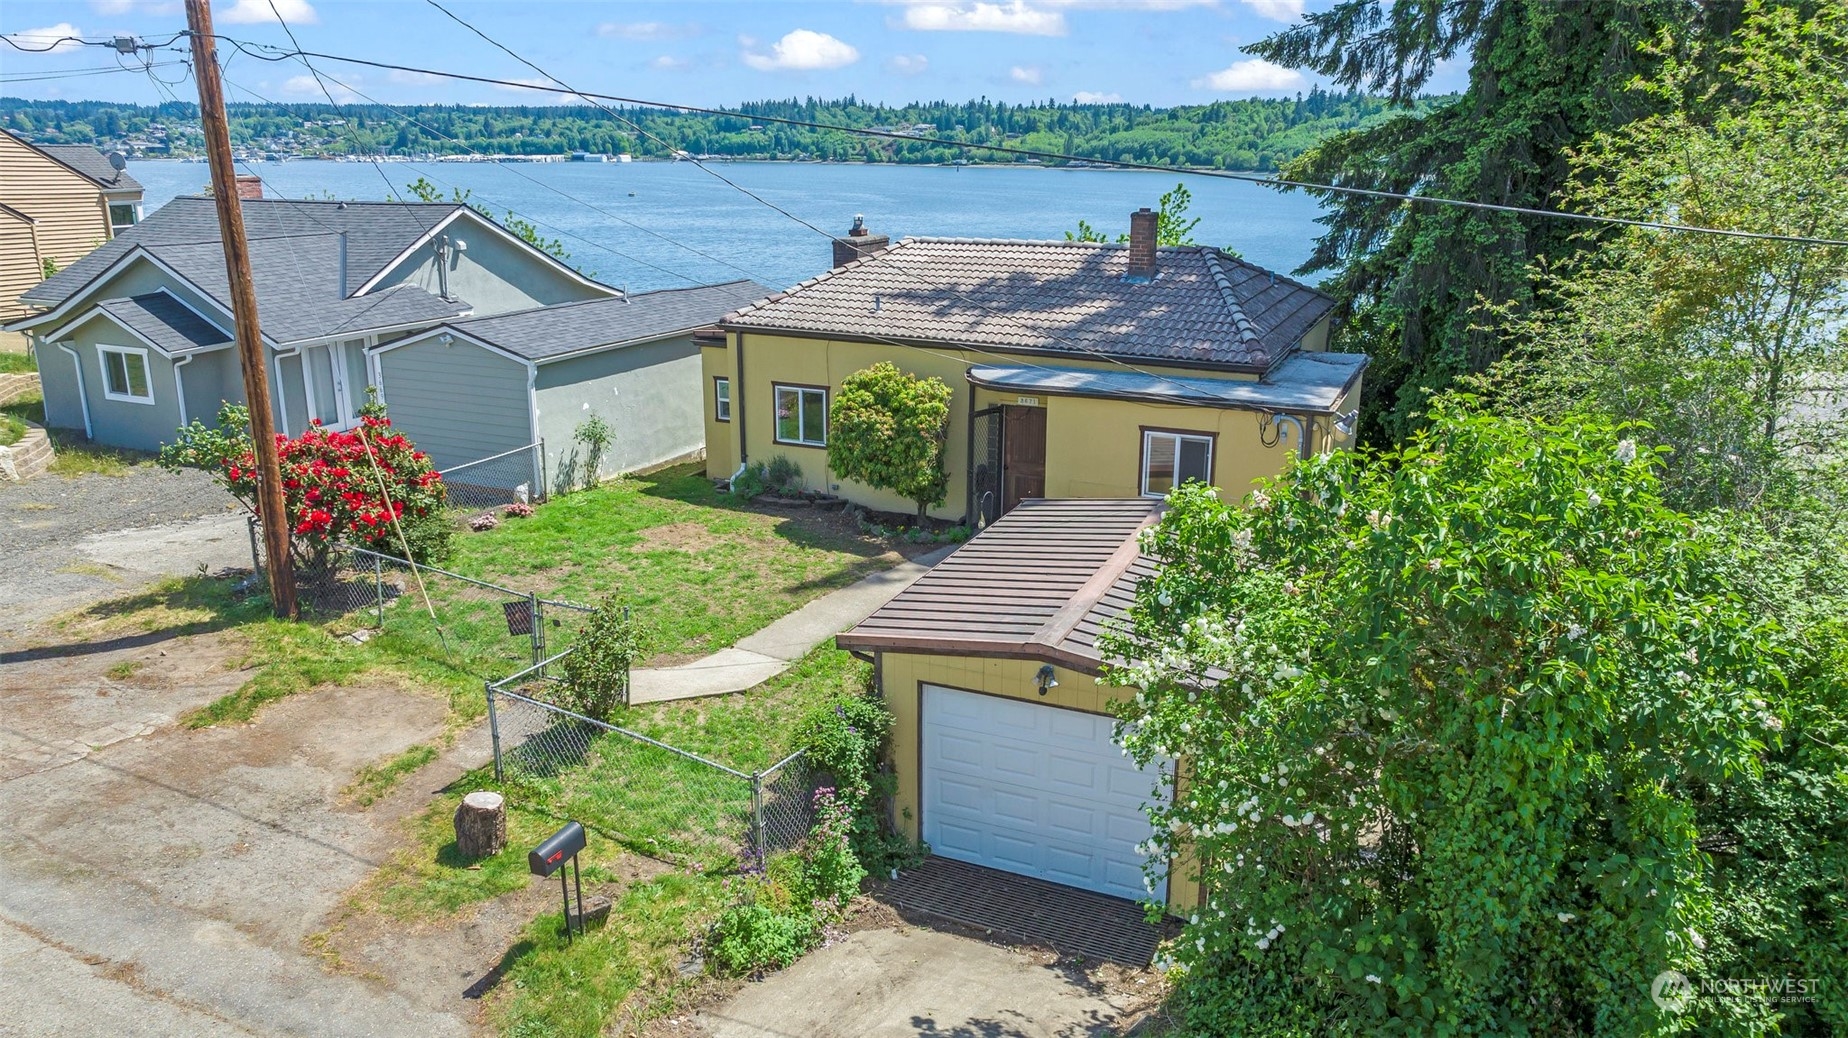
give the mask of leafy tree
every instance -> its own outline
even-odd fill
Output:
[[[568,262],[571,256],[558,239],[546,239],[536,226],[509,210],[500,222],[510,232],[523,241],[563,262]],[[422,177],[407,185],[407,191],[421,202],[446,202],[468,206],[490,221],[495,218],[486,206],[470,201],[472,191],[453,187],[449,197],[445,198],[435,184]]]
[[[1201,218],[1187,219],[1185,215],[1191,203],[1191,194],[1184,183],[1177,183],[1176,188],[1160,196],[1157,229],[1157,244],[1164,246],[1181,246],[1194,244],[1192,233]],[[1109,240],[1086,221],[1080,220],[1076,232],[1066,231],[1066,241],[1105,242]],[[1113,240],[1119,243],[1128,242],[1129,234],[1123,233]]]
[[[344,542],[426,563],[445,560],[451,548],[451,532],[442,511],[446,490],[431,461],[381,415],[368,413],[354,430],[336,432],[315,424],[295,438],[278,433],[276,439],[293,552],[299,565],[314,574],[326,573],[333,548]],[[258,515],[258,470],[249,432],[248,410],[240,404],[225,404],[213,428],[195,420],[159,451],[159,463],[167,469],[196,468],[207,472],[252,514]]]
[[[641,651],[644,633],[639,622],[631,616],[630,609],[612,595],[599,602],[579,633],[578,639],[562,662],[565,678],[561,689],[565,706],[596,720],[607,721],[628,702],[630,670]]]
[[[1665,476],[1671,501],[1684,508],[1747,507],[1846,446],[1840,393],[1848,367],[1848,248],[1629,229],[1607,236],[1573,267],[1535,266],[1540,305],[1504,316],[1503,335],[1522,346],[1476,385],[1492,395],[1492,406],[1554,418],[1582,407],[1651,425],[1650,439],[1670,447]],[[1702,71],[1707,55],[1665,55],[1660,71],[1639,85],[1660,111],[1594,137],[1575,158],[1571,196],[1579,207],[1618,215],[1800,236],[1848,239],[1848,182],[1840,158],[1848,135],[1848,8],[1823,6],[1807,19],[1791,7],[1752,4],[1741,31],[1716,63],[1732,94],[1716,98]]]
[[[1386,92],[1395,103],[1410,104],[1441,62],[1468,54],[1469,87],[1455,99],[1327,137],[1283,168],[1289,179],[1523,207],[1554,208],[1569,175],[1568,154],[1598,132],[1618,127],[1647,111],[1646,99],[1625,91],[1631,77],[1655,66],[1657,55],[1639,46],[1669,32],[1677,46],[1730,33],[1736,5],[1677,0],[1597,0],[1568,4],[1531,0],[1345,0],[1245,50],[1275,63],[1309,69],[1345,86]],[[1415,425],[1429,393],[1500,359],[1505,341],[1475,314],[1481,302],[1519,309],[1532,299],[1531,265],[1543,256],[1562,263],[1591,243],[1578,224],[1511,213],[1407,203],[1362,195],[1326,194],[1328,229],[1301,272],[1337,271],[1326,285],[1338,299],[1337,321],[1349,342],[1374,356],[1361,430],[1363,442],[1394,443]]]
[[[1727,539],[1702,529],[1662,503],[1652,454],[1595,417],[1554,426],[1474,414],[1448,401],[1405,448],[1376,460],[1347,452],[1312,458],[1234,507],[1200,485],[1178,489],[1144,547],[1164,563],[1103,649],[1132,662],[1111,669],[1110,680],[1142,690],[1125,706],[1119,736],[1137,761],[1182,758],[1186,777],[1170,803],[1151,807],[1157,860],[1183,849],[1200,863],[1205,901],[1175,943],[1181,1005],[1193,1031],[1217,1034],[1558,1034],[1755,1033],[1762,1028],[1722,999],[1699,999],[1684,1017],[1657,1008],[1650,981],[1671,968],[1696,978],[1738,959],[1716,946],[1750,931],[1718,903],[1701,825],[1703,805],[1762,767],[1761,753],[1788,725],[1789,646],[1741,596]],[[1758,940],[1766,969],[1824,958],[1812,933],[1807,949],[1782,951]],[[1824,748],[1839,776],[1841,750]]]
[[[830,467],[841,476],[896,493],[916,503],[918,524],[924,524],[929,507],[944,502],[948,484],[944,453],[952,390],[940,379],[910,375],[885,361],[845,377],[833,401],[829,416],[828,457]]]

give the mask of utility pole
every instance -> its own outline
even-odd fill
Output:
[[[248,249],[237,188],[209,0],[186,0],[194,76],[198,86],[202,121],[233,306],[236,346],[242,370],[252,443],[259,475],[258,510],[265,541],[266,566],[274,616],[288,620],[298,613],[290,549],[291,530],[287,515],[276,445],[265,348],[261,338]]]

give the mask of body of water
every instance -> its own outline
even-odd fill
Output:
[[[510,209],[562,243],[574,264],[602,281],[641,290],[750,278],[779,289],[817,275],[832,264],[829,239],[728,186],[690,163],[448,163],[260,162],[239,169],[263,177],[269,197],[378,200],[423,176],[446,194],[459,187],[500,216]],[[877,235],[1058,239],[1084,219],[1109,237],[1127,231],[1129,215],[1184,179],[1194,197],[1189,215],[1200,217],[1194,240],[1235,250],[1251,261],[1286,274],[1305,260],[1318,233],[1319,204],[1303,194],[1286,194],[1246,182],[1165,173],[1028,168],[769,163],[719,163],[710,167],[761,198],[830,233],[844,234],[859,213]],[[127,170],[146,187],[145,206],[149,213],[177,195],[199,193],[210,180],[206,163],[137,160]]]

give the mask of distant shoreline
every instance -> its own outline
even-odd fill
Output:
[[[860,160],[809,159],[784,159],[757,157],[706,157],[699,158],[699,163],[852,166],[874,168],[1006,169],[1063,172],[1155,173],[1200,174],[1232,173],[1247,176],[1273,176],[1275,171],[1192,166],[1177,166],[1154,168],[1127,168],[1097,160],[1086,160],[1086,165],[1054,165],[1026,162],[879,162]],[[695,164],[694,160],[636,156],[631,163],[574,161],[565,156],[537,156],[412,158],[400,156],[383,156],[364,158],[328,156],[303,156],[277,160],[265,159],[239,159],[239,166],[284,165],[299,163],[365,164],[373,162],[407,165],[603,165],[614,166],[647,164],[652,165]],[[202,157],[137,156],[129,161],[137,163],[205,164]]]

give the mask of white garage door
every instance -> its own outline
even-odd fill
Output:
[[[923,690],[922,831],[934,854],[1126,898],[1146,897],[1141,857],[1134,848],[1153,832],[1142,807],[1159,783],[1159,764],[1141,770],[1113,743],[1111,718],[1018,700],[925,685]]]

